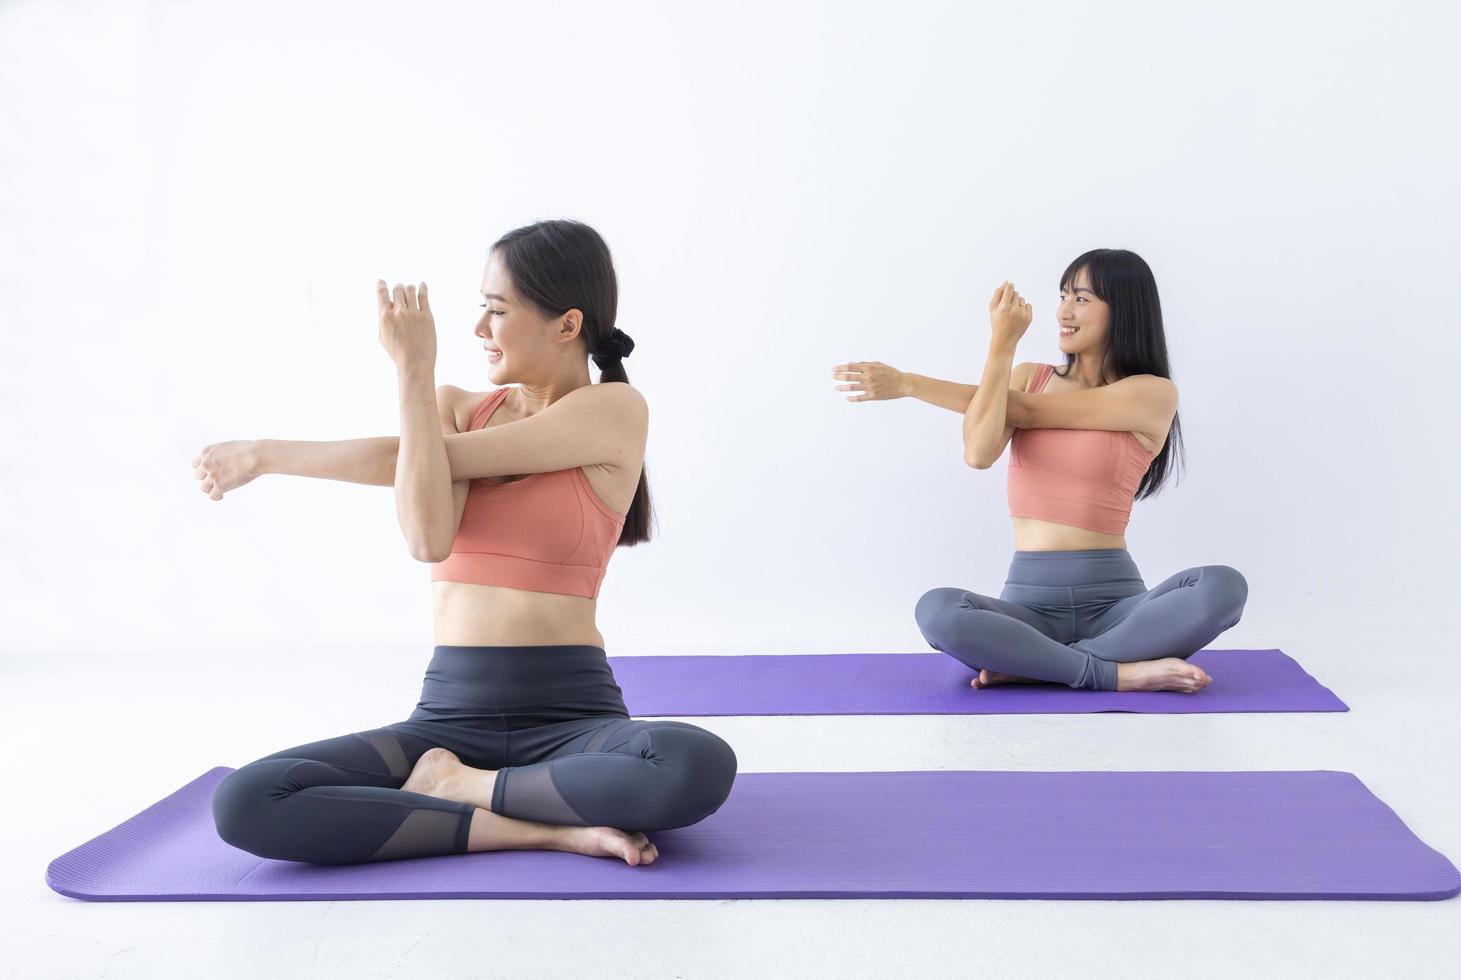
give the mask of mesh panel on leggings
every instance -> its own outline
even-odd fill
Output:
[[[505,772],[509,777],[504,787],[503,804],[506,816],[552,824],[574,826],[588,826],[588,822],[575,812],[558,791],[552,780],[549,764],[545,763],[525,768],[510,768],[499,772],[499,780]]]
[[[457,835],[464,815],[457,811],[418,809],[411,812],[386,842],[366,860],[375,861],[457,853]]]
[[[371,745],[384,761],[391,776],[404,780],[409,776],[412,768],[399,741],[393,734],[382,731],[355,733]]]

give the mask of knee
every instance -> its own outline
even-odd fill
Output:
[[[1248,593],[1248,585],[1244,576],[1237,569],[1224,565],[1203,566],[1204,581],[1209,583],[1207,593],[1214,615],[1226,622],[1224,629],[1236,624],[1240,619],[1245,606]]]
[[[918,601],[915,607],[915,621],[921,632],[931,645],[938,646],[937,637],[944,632],[942,626],[950,610],[956,608],[962,597],[963,590],[950,587],[941,587],[927,591]]]
[[[721,807],[730,794],[737,770],[738,760],[731,746],[717,735],[695,726],[686,725],[682,728],[665,729],[655,733],[656,749],[662,752],[665,771],[659,792],[644,800],[646,811],[637,830],[661,830],[687,826],[703,820]]]
[[[215,788],[211,802],[212,815],[218,836],[231,846],[259,855],[264,845],[262,830],[268,819],[268,806],[272,796],[271,790],[277,783],[277,775],[269,764],[261,761],[244,766],[227,775]]]

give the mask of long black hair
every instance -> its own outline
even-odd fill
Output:
[[[601,236],[587,224],[571,220],[548,220],[515,229],[502,236],[489,250],[500,254],[517,293],[551,319],[577,308],[582,314],[581,331],[591,356],[600,368],[600,382],[629,382],[622,360],[622,334],[616,334],[617,281],[609,248]],[[646,474],[643,469],[617,545],[630,546],[649,540],[652,508]]]
[[[1082,269],[1086,270],[1094,294],[1109,306],[1109,324],[1100,375],[1102,385],[1141,373],[1171,379],[1158,291],[1153,273],[1145,261],[1135,253],[1124,249],[1095,249],[1081,255],[1071,262],[1060,279],[1060,290],[1069,292]],[[1155,494],[1167,477],[1169,466],[1175,459],[1174,448],[1180,441],[1180,420],[1174,413],[1169,434],[1161,451],[1152,461],[1138,486],[1134,499],[1142,499]],[[1055,373],[1067,378],[1078,356],[1068,352],[1065,356],[1065,374]]]

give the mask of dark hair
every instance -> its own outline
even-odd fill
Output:
[[[1060,279],[1061,291],[1069,291],[1082,268],[1088,273],[1091,288],[1097,297],[1108,304],[1110,314],[1105,353],[1101,367],[1102,385],[1141,373],[1171,379],[1159,297],[1154,275],[1146,262],[1133,252],[1122,249],[1095,249],[1081,255],[1071,262]],[[1180,441],[1180,419],[1174,414],[1168,436],[1162,450],[1152,461],[1138,486],[1134,500],[1152,496],[1165,481],[1170,464],[1175,458],[1173,450]],[[1065,378],[1076,361],[1075,353],[1066,353]]]
[[[500,254],[517,293],[549,317],[557,317],[574,308],[582,313],[581,331],[591,356],[600,368],[600,382],[629,382],[622,360],[634,343],[615,327],[617,304],[617,281],[610,252],[602,237],[585,223],[569,220],[548,220],[518,228],[503,235],[489,250]],[[630,546],[649,540],[652,507],[645,473],[643,469],[617,545]]]

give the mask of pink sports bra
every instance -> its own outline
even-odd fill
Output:
[[[1132,432],[1088,429],[1031,428],[1015,430],[1011,438],[1007,480],[1007,497],[1011,517],[1034,518],[1117,535],[1124,534],[1137,487],[1155,455],[1146,450]],[[1039,364],[1027,392],[1039,393],[1055,370],[1053,364]]]
[[[536,473],[505,483],[480,478],[472,480],[450,557],[431,566],[431,581],[455,581],[596,598],[610,558],[619,539],[626,517],[611,510],[596,494],[581,467]],[[468,431],[482,428],[512,388],[502,387],[488,395],[473,412]]]

